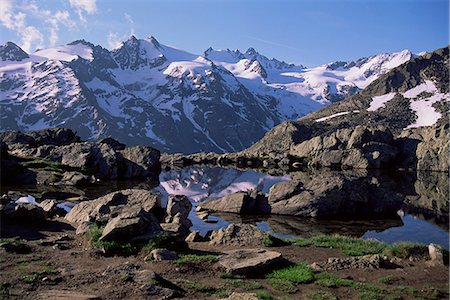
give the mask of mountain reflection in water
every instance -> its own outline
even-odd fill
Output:
[[[369,176],[379,181],[386,188],[402,195],[404,199],[404,205],[397,218],[382,219],[362,218],[355,220],[330,219],[324,220],[319,219],[277,215],[263,216],[243,216],[235,214],[214,213],[209,217],[218,223],[206,223],[197,217],[195,211],[191,212],[191,218],[194,224],[193,229],[198,230],[202,233],[226,226],[230,223],[238,223],[242,222],[255,224],[264,230],[279,236],[292,237],[309,237],[324,234],[339,234],[357,237],[378,239],[390,243],[398,241],[406,241],[428,243],[433,242],[449,248],[449,211],[447,177],[446,173],[431,172],[425,173],[404,172],[396,171],[392,173],[382,172],[370,172],[363,170],[354,171],[357,177]],[[251,170],[242,170],[202,166],[162,172],[160,176],[160,185],[157,189],[164,195],[173,194],[182,194],[187,196],[194,202],[200,202],[212,198],[217,198],[237,192],[255,189],[267,194],[272,185],[282,181],[288,181],[292,177],[302,175],[293,173],[283,176],[273,176]]]

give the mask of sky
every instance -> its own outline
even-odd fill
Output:
[[[251,0],[105,0],[42,0],[36,1],[14,0],[0,0],[0,45],[12,40],[29,53],[41,48],[65,44],[80,38],[112,50],[132,35],[141,38],[152,35],[161,43],[201,55],[209,47],[216,49],[239,49],[244,51],[251,46],[262,54],[292,63],[314,66],[339,60],[347,61],[379,53],[399,51],[407,48],[415,53],[434,50],[449,44],[449,0]]]

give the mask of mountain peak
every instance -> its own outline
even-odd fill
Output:
[[[146,41],[152,44],[156,47],[159,48],[160,46],[160,44],[154,36],[150,35],[146,37],[145,40]]]
[[[245,54],[250,55],[254,55],[258,53],[253,47],[251,47],[247,49],[245,53]]]
[[[24,59],[29,58],[28,54],[17,45],[15,43],[11,42],[7,42],[5,45],[1,45],[0,48],[0,59],[3,61],[20,61]]]

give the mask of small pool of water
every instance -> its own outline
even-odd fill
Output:
[[[397,218],[392,219],[325,220],[288,216],[241,216],[234,214],[210,214],[208,223],[199,218],[195,213],[195,204],[210,198],[218,198],[235,192],[255,189],[267,194],[271,186],[279,182],[292,179],[289,175],[281,176],[274,176],[254,171],[209,167],[190,167],[180,170],[174,170],[160,173],[160,186],[156,189],[164,195],[173,194],[180,194],[188,196],[194,205],[190,215],[193,225],[192,229],[197,230],[204,234],[210,230],[215,230],[227,226],[231,223],[241,222],[254,224],[263,230],[277,236],[289,238],[298,237],[307,237],[325,234],[338,234],[359,237],[366,239],[376,239],[388,243],[403,241],[415,242],[427,244],[432,243],[438,244],[448,249],[450,237],[448,226],[448,200],[436,198],[437,193],[432,190],[427,194],[415,178],[407,178],[407,174],[415,175],[411,173],[406,173],[396,177],[382,176],[383,180],[389,180],[396,181],[388,185],[398,187],[397,193],[405,194],[405,199],[408,203],[406,212],[401,209]],[[417,202],[411,201],[411,196],[414,192],[418,195]],[[448,186],[439,186],[435,189],[446,190]],[[427,214],[427,220],[422,216],[425,210]],[[426,175],[427,180],[434,175]],[[435,172],[436,177],[443,175]],[[438,178],[435,182],[443,182]],[[404,180],[399,184],[398,179]]]

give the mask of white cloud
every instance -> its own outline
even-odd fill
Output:
[[[44,39],[42,34],[36,27],[32,26],[27,26],[26,21],[27,14],[21,11],[17,12],[15,10],[16,4],[11,0],[0,0],[0,23],[8,29],[13,31],[20,36],[21,42],[21,47],[28,53],[32,48],[33,44],[37,47],[42,47]]]
[[[32,45],[35,44],[35,47],[40,48],[44,47],[43,46],[44,39],[42,33],[36,28],[32,26],[26,26],[22,31],[22,38],[21,36],[22,41],[21,48],[27,52],[30,52],[31,50]]]
[[[128,33],[121,35],[119,33],[110,31],[107,38],[108,45],[110,49],[115,49],[119,47],[122,43],[124,40],[128,39],[131,35],[135,35],[134,25],[134,21],[130,15],[126,13],[124,13],[124,17],[126,21],[130,24],[130,29],[129,33]]]
[[[38,6],[35,1],[27,2],[8,0],[0,0],[0,23],[8,29],[15,32],[20,37],[21,43],[21,47],[28,52],[34,48],[44,46],[44,34],[42,33],[42,29],[47,30],[49,34],[46,36],[50,45],[54,46],[57,42],[59,38],[58,32],[59,33],[61,25],[70,30],[76,30],[78,25],[72,20],[69,12],[57,10],[55,13],[47,9],[43,9]],[[45,24],[39,29],[34,26],[30,26],[27,22],[28,17],[38,22],[34,24]]]
[[[92,14],[96,12],[97,9],[96,4],[96,0],[69,0],[71,7],[73,7],[76,11],[80,19],[83,23],[87,23],[84,13]]]

